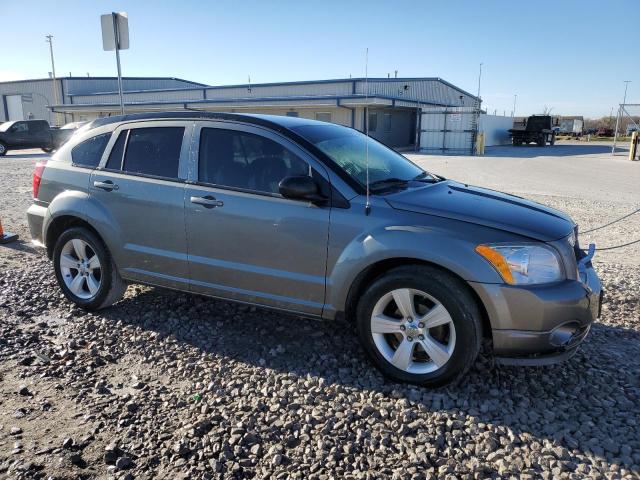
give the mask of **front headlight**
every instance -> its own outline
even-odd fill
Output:
[[[527,285],[549,283],[562,280],[562,270],[559,258],[552,248],[541,244],[487,244],[477,246],[475,250],[495,268],[506,283],[514,285]]]

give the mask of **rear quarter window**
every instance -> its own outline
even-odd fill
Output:
[[[98,166],[111,135],[111,133],[106,133],[92,137],[80,143],[71,149],[71,154],[73,165],[85,167],[94,168]]]

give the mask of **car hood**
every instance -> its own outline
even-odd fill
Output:
[[[552,241],[565,237],[571,233],[574,227],[574,222],[562,212],[515,196],[496,191],[447,180],[433,184],[429,184],[416,188],[411,188],[384,196],[388,203],[395,209],[455,219],[519,234],[541,241]]]

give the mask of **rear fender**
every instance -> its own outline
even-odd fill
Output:
[[[48,235],[51,225],[59,218],[63,216],[69,216],[78,218],[89,224],[99,235],[105,243],[117,264],[119,252],[116,246],[121,244],[122,232],[117,223],[109,211],[91,197],[88,193],[84,192],[68,190],[57,195],[51,202],[49,206],[43,222],[43,235],[47,242],[47,247],[54,247],[49,245]]]

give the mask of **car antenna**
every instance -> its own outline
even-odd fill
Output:
[[[369,151],[368,147],[369,141],[369,133],[368,102],[368,63],[368,46],[365,53],[365,124],[365,132],[366,136],[365,141],[365,151],[366,173],[366,193],[365,214],[368,216],[371,210],[370,198],[369,175]]]

